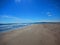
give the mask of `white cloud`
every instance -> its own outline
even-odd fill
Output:
[[[13,16],[11,16],[4,15],[0,17],[5,18],[15,19],[19,20],[21,19]]]
[[[51,12],[49,12],[45,13],[49,16],[52,16]]]
[[[24,19],[12,16],[5,15],[1,16],[2,20],[4,17],[4,21],[6,19],[11,21],[12,22],[19,23],[23,23],[34,22],[33,20],[29,19]]]
[[[22,1],[20,0],[15,0],[16,3],[20,3]]]
[[[17,3],[20,3],[21,2],[25,4],[26,3],[31,3],[33,1],[31,0],[14,0],[16,4]]]
[[[1,19],[4,19],[1,21],[5,22],[3,21],[8,20],[9,24],[11,22],[18,23],[22,20],[21,19],[13,16],[3,15],[2,14]]]
[[[51,16],[53,15],[49,15],[47,16]]]

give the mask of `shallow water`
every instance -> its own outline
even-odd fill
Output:
[[[6,24],[4,25],[0,25],[0,32],[9,31],[13,29],[20,28],[28,25],[29,24],[24,25],[26,24],[12,24],[8,25],[10,24]]]

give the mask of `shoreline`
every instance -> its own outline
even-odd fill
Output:
[[[32,25],[29,25],[21,27],[11,29],[4,31],[0,32],[1,33],[5,33],[18,30],[19,29],[20,30],[25,28],[29,26],[30,26]]]
[[[33,24],[35,25],[28,26],[21,29],[14,30],[6,33],[3,33],[1,37],[0,38],[0,45],[60,45],[60,24]]]

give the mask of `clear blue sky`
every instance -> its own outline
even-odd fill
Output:
[[[20,23],[24,22],[28,22],[26,23],[31,22],[60,22],[60,0],[0,0],[0,23],[11,23],[9,22],[13,23],[11,22],[17,23],[15,22],[19,23],[20,21]]]

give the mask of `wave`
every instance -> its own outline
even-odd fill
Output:
[[[27,24],[0,24],[0,32],[8,31],[9,30],[19,28],[29,25]]]

